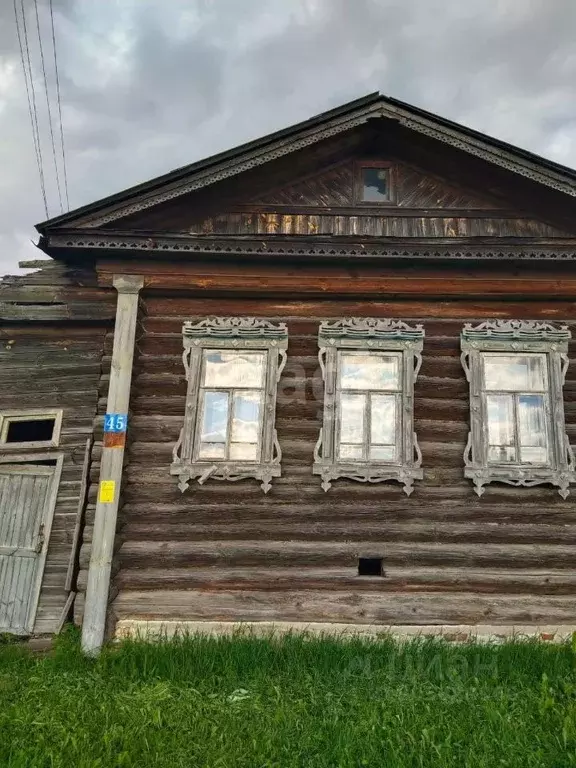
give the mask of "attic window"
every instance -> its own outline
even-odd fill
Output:
[[[371,162],[361,162],[357,164],[356,175],[356,203],[366,205],[378,206],[384,204],[390,204],[392,201],[392,180],[390,163],[379,161],[380,162],[373,161]]]
[[[0,412],[0,447],[8,449],[23,447],[23,448],[38,447],[56,447],[59,441],[62,417],[62,410],[40,410],[36,411],[8,411]]]

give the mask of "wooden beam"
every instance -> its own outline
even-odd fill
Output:
[[[183,263],[161,264],[157,262],[141,263],[137,265],[138,272],[145,276],[147,288],[151,290],[186,290],[196,295],[231,295],[323,297],[328,296],[356,297],[441,298],[492,299],[501,298],[541,299],[544,295],[547,300],[572,299],[576,296],[576,279],[568,273],[555,273],[549,269],[540,273],[510,269],[504,272],[486,268],[459,267],[451,270],[443,270],[437,266],[419,269],[396,267],[364,267],[360,270],[343,266],[293,265],[226,264],[204,263],[187,264]],[[110,283],[114,269],[122,268],[121,262],[101,263],[97,266],[100,284],[106,285]],[[124,262],[123,270],[130,266]]]
[[[104,640],[110,578],[120,491],[122,479],[124,451],[124,439],[109,447],[105,447],[102,452],[98,498],[95,515],[93,543],[89,568],[82,636],[82,648],[88,655],[98,655]],[[143,285],[143,278],[138,276],[114,275],[113,283],[118,292],[118,298],[110,379],[107,407],[107,413],[124,417],[124,435],[126,429],[129,404],[139,297],[139,292]]]

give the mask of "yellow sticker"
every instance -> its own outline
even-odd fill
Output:
[[[100,503],[113,503],[115,495],[115,481],[101,481],[99,488],[99,497],[98,499]]]

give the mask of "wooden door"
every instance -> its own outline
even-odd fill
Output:
[[[33,630],[43,574],[61,467],[54,465],[30,464],[0,464],[0,632],[9,632],[17,634],[30,634]]]

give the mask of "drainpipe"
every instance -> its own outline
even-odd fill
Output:
[[[111,570],[115,538],[119,498],[121,486],[133,363],[135,337],[140,290],[144,282],[141,276],[114,275],[113,284],[118,292],[110,379],[104,430],[104,437],[91,553],[82,630],[82,648],[85,653],[92,656],[98,655],[104,642]]]

